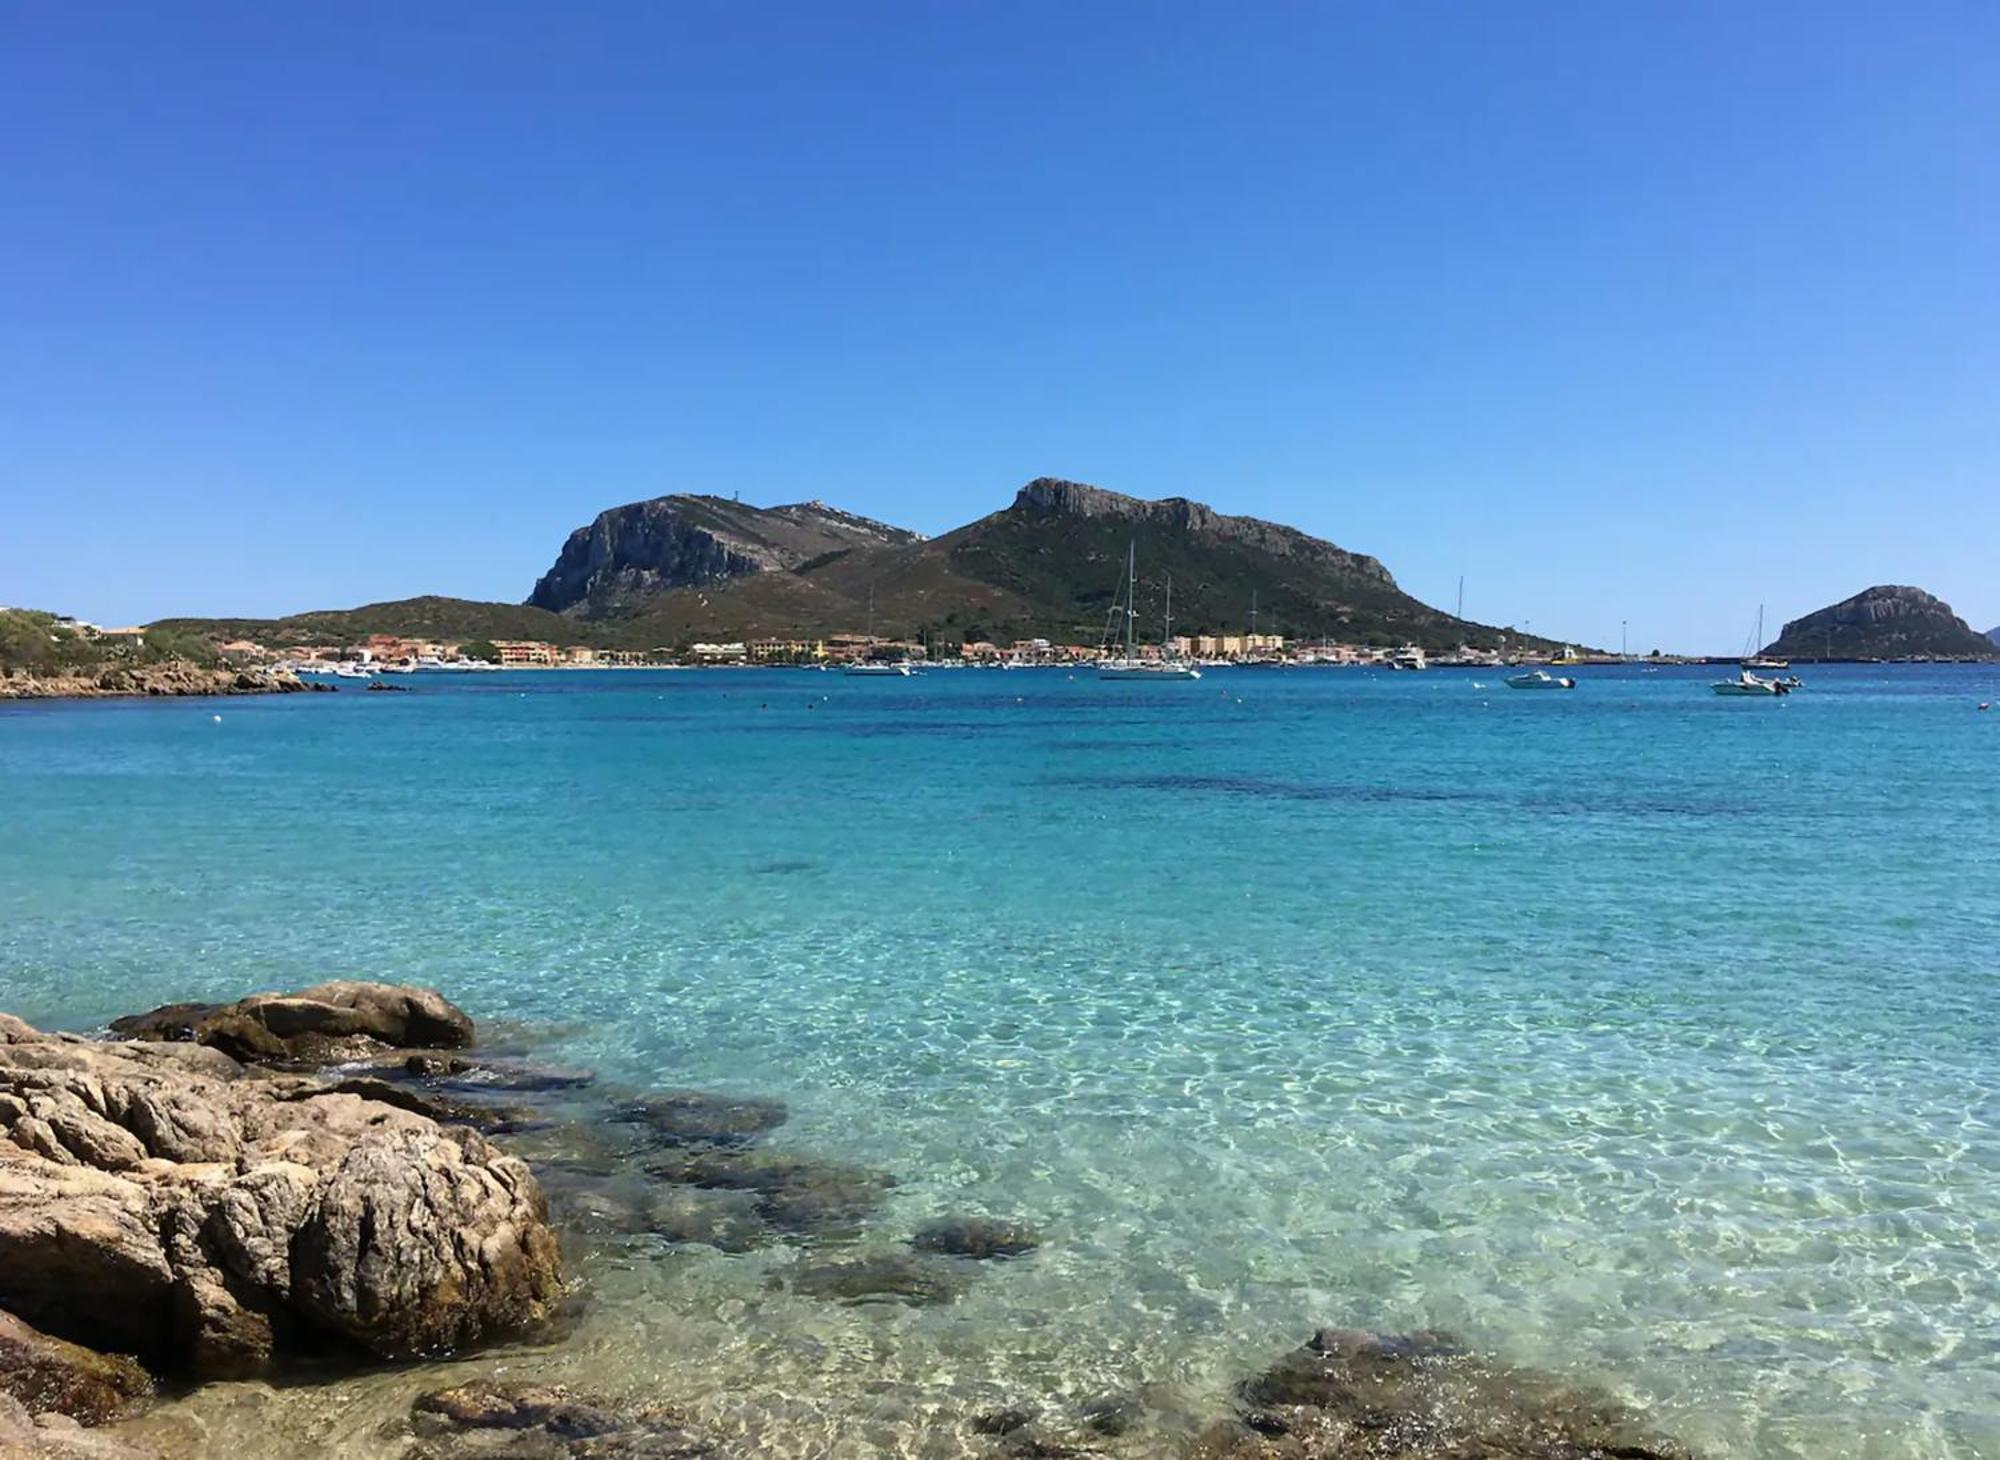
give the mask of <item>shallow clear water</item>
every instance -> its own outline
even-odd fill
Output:
[[[1193,1416],[1318,1323],[1451,1328],[1504,1356],[1603,1385],[1717,1456],[2000,1455],[2000,715],[1990,669],[1807,669],[1808,689],[1776,703],[1712,697],[1703,671],[1587,671],[1572,695],[1525,695],[1466,672],[1218,671],[1197,684],[1125,685],[1043,671],[857,680],[798,672],[546,674],[416,679],[417,693],[0,709],[0,1008],[76,1029],[170,998],[226,997],[344,974],[434,984],[483,1019],[526,1022],[554,1054],[626,1080],[781,1095],[794,1111],[779,1144],[891,1169],[903,1181],[871,1242],[892,1243],[929,1215],[979,1209],[1028,1218],[1050,1239],[946,1309],[830,1308],[765,1285],[796,1254],[624,1249],[587,1265],[594,1301],[574,1336],[519,1363],[670,1397],[802,1453],[954,1453],[964,1415],[993,1401],[1131,1388]],[[188,1405],[217,1447],[360,1454],[422,1379],[390,1373],[327,1395],[229,1385]]]

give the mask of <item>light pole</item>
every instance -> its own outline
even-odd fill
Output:
[[[1621,659],[1629,658],[1629,653],[1627,627],[1627,620],[1621,620]]]

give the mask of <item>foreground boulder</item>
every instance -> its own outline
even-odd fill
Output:
[[[104,1423],[135,1408],[155,1392],[151,1376],[135,1361],[122,1355],[103,1354],[42,1333],[6,1311],[0,1311],[0,1394],[10,1395],[31,1413],[60,1413],[86,1424]]]
[[[242,1062],[310,1067],[351,1060],[377,1058],[386,1050],[462,1049],[473,1044],[475,1026],[469,1016],[434,991],[411,986],[336,980],[292,994],[259,994],[228,1004],[174,1004],[113,1021],[112,1032],[128,1039],[193,1043],[215,1048]]]
[[[539,1326],[562,1296],[559,1256],[540,1190],[527,1167],[474,1132],[300,1078],[251,1071],[209,1044],[104,1043],[42,1033],[0,1014],[0,1304],[45,1333],[105,1352],[136,1354],[154,1370],[203,1378],[262,1373],[287,1354],[348,1348],[399,1359],[452,1350]],[[342,1005],[332,984],[275,1004],[349,1008],[372,1028],[450,1036],[457,1024],[414,999],[389,1010],[367,999]],[[267,1014],[279,1038],[297,1025]]]
[[[1246,1408],[1240,1419],[1215,1426],[1195,1443],[1195,1460],[1564,1460],[1691,1460],[1690,1451],[1646,1431],[1637,1417],[1605,1396],[1564,1383],[1553,1376],[1493,1363],[1470,1352],[1449,1335],[1434,1330],[1393,1336],[1329,1327],[1238,1389]]]
[[[691,1460],[720,1453],[714,1442],[688,1427],[678,1416],[662,1408],[624,1406],[578,1395],[563,1386],[481,1381],[424,1395],[412,1406],[411,1427],[416,1439],[408,1454],[409,1460],[594,1460]]]

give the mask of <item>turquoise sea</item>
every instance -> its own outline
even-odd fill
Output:
[[[592,1300],[573,1334],[518,1364],[667,1396],[797,1454],[958,1454],[963,1416],[992,1401],[1130,1390],[1196,1418],[1317,1324],[1450,1329],[1503,1357],[1602,1385],[1712,1456],[2000,1456],[2000,710],[2000,671],[1953,667],[1803,668],[1807,689],[1782,702],[1715,698],[1705,670],[1584,670],[1574,694],[1511,694],[1493,673],[1223,669],[1194,684],[1119,685],[1061,671],[941,672],[903,681],[789,671],[552,673],[413,678],[414,693],[0,708],[0,1008],[76,1030],[173,998],[224,998],[342,975],[419,982],[611,1079],[779,1096],[793,1112],[776,1143],[891,1170],[901,1182],[865,1247],[940,1213],[984,1210],[1033,1221],[1048,1242],[940,1309],[840,1308],[766,1285],[793,1253],[622,1247],[586,1265]],[[218,1452],[359,1455],[420,1378],[388,1372],[328,1392],[225,1385],[178,1408]]]

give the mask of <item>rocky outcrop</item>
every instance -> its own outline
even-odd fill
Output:
[[[0,1305],[48,1334],[104,1352],[136,1354],[155,1371],[202,1378],[264,1372],[289,1355],[347,1349],[398,1359],[452,1350],[534,1328],[548,1318],[563,1292],[559,1257],[539,1187],[527,1167],[467,1128],[443,1128],[425,1116],[300,1078],[250,1070],[212,1043],[100,1042],[43,1033],[0,1015]],[[272,1038],[458,1037],[460,1024],[419,991],[328,984],[297,998],[271,1000],[250,1025]]]
[[[1240,1387],[1242,1414],[1205,1432],[1191,1451],[1196,1460],[1456,1460],[1476,1456],[1486,1460],[1690,1460],[1690,1451],[1649,1432],[1636,1416],[1605,1397],[1539,1373],[1494,1363],[1472,1353],[1449,1335],[1434,1330],[1393,1336],[1329,1327]]]
[[[308,1067],[377,1056],[388,1050],[456,1050],[472,1045],[475,1027],[470,1017],[433,991],[411,986],[335,980],[291,994],[258,994],[230,1004],[173,1004],[113,1021],[112,1033],[135,1040],[194,1043],[219,1050],[240,1062]]]
[[[1762,652],[1795,659],[1994,658],[1997,652],[1993,640],[1971,629],[1944,601],[1919,588],[1885,585],[1872,587],[1845,600],[1786,624],[1782,635]]]
[[[789,569],[831,553],[917,542],[919,535],[812,502],[766,509],[716,497],[680,493],[610,509],[569,535],[551,568],[536,584],[527,602],[532,607],[565,612],[586,607],[611,608],[675,589],[702,586],[760,572]]]
[[[673,1412],[662,1407],[621,1404],[576,1393],[565,1386],[482,1381],[422,1395],[413,1406],[410,1425],[415,1438],[406,1460],[636,1460],[692,1460],[722,1453],[719,1447]]]
[[[250,668],[204,668],[188,662],[174,661],[157,664],[106,667],[76,674],[44,677],[0,674],[0,699],[227,696],[331,690],[332,686],[309,684],[288,671]]]

